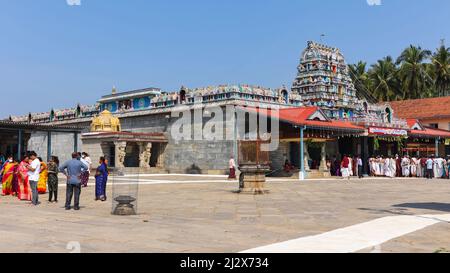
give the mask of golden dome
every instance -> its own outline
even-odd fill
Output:
[[[105,110],[98,116],[93,118],[91,125],[91,132],[119,132],[121,131],[121,127],[120,120],[116,117],[113,116],[112,113],[107,110]]]

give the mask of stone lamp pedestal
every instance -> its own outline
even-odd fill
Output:
[[[244,165],[239,167],[240,172],[241,170],[240,181],[240,186],[239,193],[254,194],[254,195],[263,194],[269,192],[265,190],[266,174],[270,170],[270,166],[258,165]]]

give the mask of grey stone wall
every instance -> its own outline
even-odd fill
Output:
[[[29,151],[35,151],[38,155],[38,157],[42,157],[43,160],[47,160],[47,149],[48,133],[46,132],[33,132],[28,142],[27,149]]]
[[[172,142],[167,146],[165,158],[165,168],[171,173],[191,173],[214,174],[226,174],[228,171],[228,162],[230,157],[233,152],[233,141],[181,141],[179,142]]]
[[[290,162],[289,143],[287,142],[280,142],[278,148],[276,151],[269,152],[270,162],[271,160],[271,166],[273,170],[283,169],[285,162],[287,158]]]
[[[51,155],[58,156],[61,162],[71,159],[71,155],[74,151],[74,133],[58,132],[51,132]],[[34,151],[41,157],[46,161],[48,160],[47,156],[48,148],[48,132],[32,132],[29,140],[27,149],[30,151]],[[81,134],[78,134],[78,151],[82,151],[83,147],[81,139]]]

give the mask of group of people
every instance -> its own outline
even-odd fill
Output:
[[[66,201],[65,205],[66,211],[71,209],[72,198],[74,198],[74,209],[79,211],[80,207],[79,201],[82,187],[87,187],[91,172],[92,161],[87,153],[72,153],[72,159],[60,165],[59,158],[53,155],[48,163],[44,162],[34,151],[29,151],[19,162],[11,156],[0,156],[0,179],[2,187],[2,196],[13,196],[23,201],[31,201],[32,205],[36,206],[40,204],[39,199],[39,195],[48,193],[48,203],[58,203],[58,174],[61,173],[67,178],[66,197]],[[95,200],[106,201],[106,187],[109,175],[107,162],[105,157],[101,157],[95,175]]]
[[[382,176],[394,178],[397,177],[419,177],[431,179],[434,178],[450,178],[450,158],[445,159],[441,157],[430,156],[428,157],[412,157],[405,155],[401,157],[397,155],[394,157],[385,157],[379,156],[370,158],[369,161],[370,176]]]
[[[373,177],[388,177],[392,178],[399,177],[416,177],[433,179],[432,178],[450,178],[450,157],[445,158],[432,156],[426,157],[412,157],[405,155],[401,157],[398,155],[389,157],[378,156],[369,158],[368,161],[369,175]],[[330,161],[326,162],[329,168],[332,176],[347,178],[354,176],[363,178],[364,164],[361,156],[352,157],[351,155],[344,155],[340,161],[336,156]]]

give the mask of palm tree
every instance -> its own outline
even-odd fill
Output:
[[[434,82],[438,97],[439,96],[443,96],[450,95],[450,48],[446,48],[443,41],[441,47],[437,49],[436,53],[432,56],[432,66]]]
[[[351,78],[354,84],[356,89],[361,96],[370,102],[371,102],[375,103],[376,101],[372,94],[371,86],[371,82],[369,78],[369,76],[366,69],[367,63],[362,61],[360,61],[356,64],[349,65],[349,70]]]
[[[425,97],[427,92],[432,84],[432,80],[427,71],[427,64],[424,62],[431,57],[432,52],[428,50],[424,50],[420,47],[416,47],[412,45],[410,47],[404,50],[398,59],[396,64],[400,65],[399,72],[399,78],[402,84],[403,99],[410,99],[421,98]]]
[[[380,101],[390,101],[397,100],[401,98],[400,88],[399,82],[397,76],[397,70],[392,58],[393,57],[388,56],[378,62],[372,66],[369,72],[369,77],[371,81],[373,89],[373,95]]]

